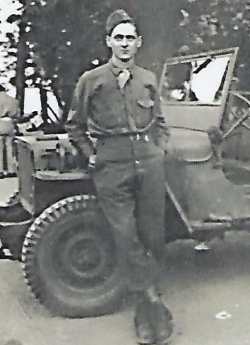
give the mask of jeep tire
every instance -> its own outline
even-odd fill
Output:
[[[36,219],[29,229],[23,244],[22,255],[23,268],[25,279],[35,297],[48,309],[55,315],[67,317],[84,317],[97,316],[112,313],[117,307],[121,301],[126,289],[122,275],[120,254],[115,243],[114,235],[108,225],[94,196],[82,195],[67,198],[59,201],[43,211],[41,215]]]

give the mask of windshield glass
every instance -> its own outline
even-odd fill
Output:
[[[161,93],[163,100],[168,101],[177,102],[184,101],[188,102],[211,103],[220,103],[223,88],[230,58],[227,56],[221,56],[217,57],[207,57],[188,61],[176,62],[166,64]]]

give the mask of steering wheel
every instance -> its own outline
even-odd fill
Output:
[[[250,107],[249,109],[250,104],[250,100],[248,99],[238,92],[234,91],[230,92],[236,99],[237,104],[235,108],[233,107],[231,108],[230,115],[232,115],[235,120],[235,122],[225,131],[223,135],[223,139],[227,138],[233,131],[241,125],[242,125],[249,130],[250,130],[250,125],[245,122],[250,116]]]

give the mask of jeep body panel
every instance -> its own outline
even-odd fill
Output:
[[[25,209],[33,216],[38,215],[47,207],[59,200],[72,195],[85,194],[94,194],[94,187],[92,181],[84,169],[78,166],[75,157],[72,156],[71,151],[72,148],[69,142],[67,134],[59,134],[57,135],[43,135],[38,137],[30,136],[20,137],[16,139],[18,166],[19,185],[20,201]]]
[[[197,231],[210,231],[210,233],[238,228],[248,228],[250,224],[249,203],[242,188],[231,183],[226,177],[223,170],[223,165],[216,165],[212,143],[208,133],[211,127],[221,130],[230,99],[229,94],[238,48],[228,49],[193,55],[177,57],[166,61],[161,78],[160,91],[163,112],[167,123],[170,128],[169,151],[165,161],[166,173],[166,186],[167,192],[191,237],[194,237]],[[188,65],[189,70],[187,74],[187,69],[182,67]],[[173,75],[178,76],[172,81]],[[180,81],[178,86],[176,80]]]

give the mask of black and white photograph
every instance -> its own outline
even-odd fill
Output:
[[[1,0],[0,5],[0,306],[2,311],[0,321],[0,345],[246,345],[250,344],[250,50],[250,0]]]

